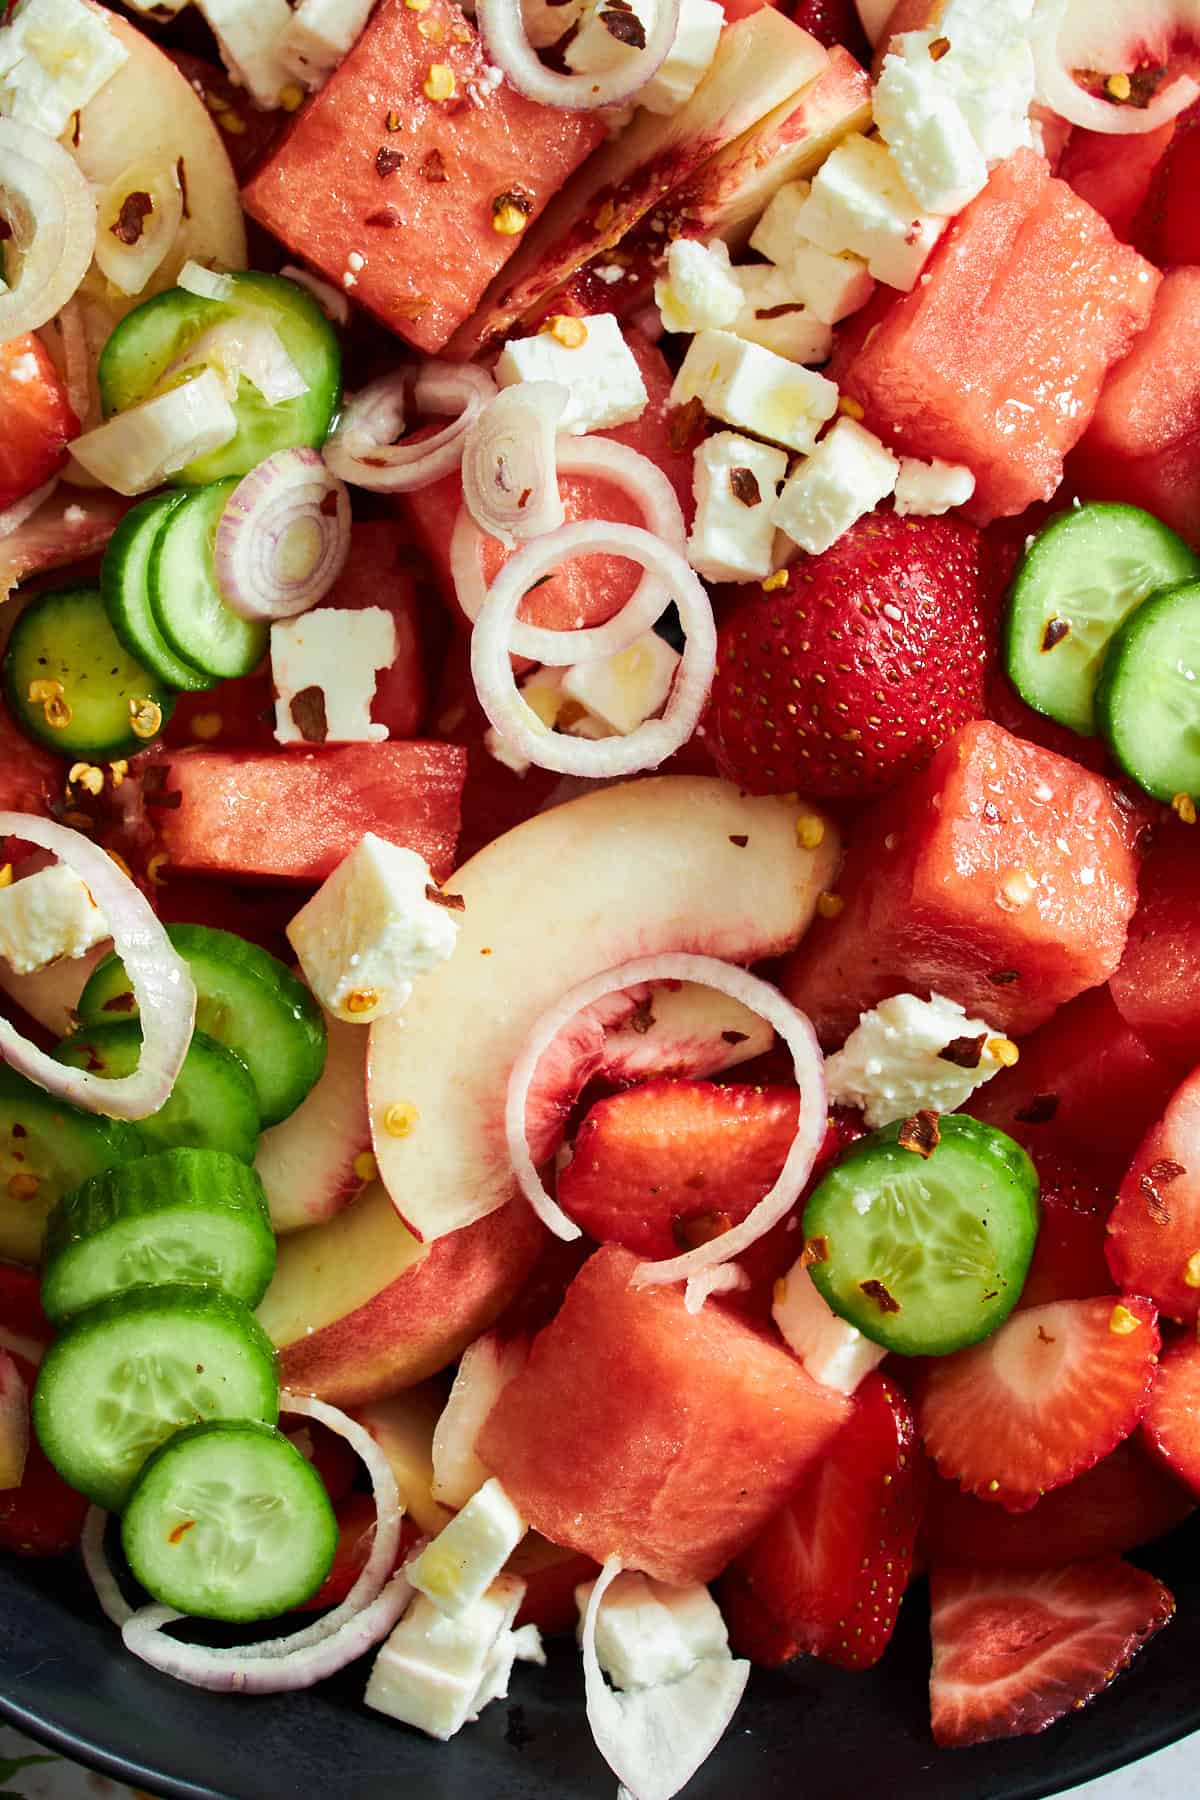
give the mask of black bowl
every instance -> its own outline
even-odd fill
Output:
[[[313,1692],[254,1700],[210,1695],[160,1676],[124,1653],[74,1561],[43,1563],[0,1559],[0,1716],[66,1754],[154,1793],[190,1800],[283,1800],[287,1796],[393,1800],[408,1793],[434,1800],[612,1800],[616,1784],[590,1743],[583,1713],[579,1664],[568,1643],[558,1646],[547,1670],[521,1669],[508,1704],[497,1703],[450,1745],[435,1744],[361,1707],[365,1662]],[[1034,1800],[1131,1762],[1200,1727],[1200,1525],[1192,1521],[1138,1557],[1173,1588],[1179,1614],[1095,1704],[1042,1735],[964,1751],[938,1753],[929,1737],[926,1686],[928,1666],[927,1616],[922,1588],[906,1601],[895,1642],[877,1670],[852,1676],[808,1661],[776,1674],[757,1673],[728,1737],[688,1789],[688,1800],[862,1800]]]

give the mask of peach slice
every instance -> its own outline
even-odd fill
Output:
[[[436,1536],[454,1515],[435,1493],[434,1458],[435,1432],[446,1402],[445,1382],[434,1380],[356,1408],[354,1416],[380,1446],[396,1478],[402,1505],[423,1535]],[[465,1353],[470,1357],[473,1346]]]
[[[630,1083],[656,1076],[705,1079],[768,1052],[775,1038],[771,1027],[737,1000],[692,983],[677,985],[657,984],[647,989],[644,1001],[626,1019],[605,1032],[598,1075],[611,1084]]]
[[[364,1172],[362,1159],[370,1154],[370,1130],[366,1104],[366,1033],[362,1027],[329,1018],[327,1060],[320,1079],[293,1114],[261,1136],[255,1166],[266,1191],[273,1229],[279,1234],[319,1224],[345,1208],[364,1187],[371,1171]]]
[[[504,1389],[526,1364],[530,1344],[524,1334],[504,1339],[494,1330],[477,1339],[463,1354],[451,1391],[434,1429],[432,1443],[432,1492],[444,1505],[458,1509],[488,1480],[490,1472],[479,1458],[476,1446],[479,1433]]]
[[[449,883],[464,901],[456,953],[421,981],[405,1011],[372,1024],[368,1063],[368,1099],[380,1176],[407,1225],[424,1240],[438,1239],[494,1212],[517,1192],[503,1136],[507,1075],[529,1031],[542,1012],[572,986],[633,956],[690,950],[745,964],[778,954],[799,942],[837,866],[840,845],[830,823],[816,849],[805,849],[798,840],[799,805],[788,797],[751,798],[713,777],[666,776],[611,786],[536,816],[481,851]]]
[[[0,1491],[18,1488],[22,1480],[29,1447],[30,1427],[29,1397],[22,1377],[13,1359],[7,1352],[0,1350]]]

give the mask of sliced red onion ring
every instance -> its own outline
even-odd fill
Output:
[[[85,1569],[104,1615],[120,1629],[134,1616],[134,1610],[125,1599],[105,1551],[104,1540],[109,1517],[108,1512],[94,1505],[88,1509],[80,1542],[80,1550]]]
[[[221,515],[215,536],[214,565],[223,597],[232,610],[247,619],[269,621],[293,617],[316,605],[331,589],[345,565],[351,542],[351,509],[346,488],[313,448],[299,447],[275,452],[247,474],[233,491]]]
[[[233,280],[229,274],[212,270],[190,258],[183,266],[176,279],[176,285],[198,297],[224,302],[231,298],[235,290]]]
[[[541,104],[571,110],[586,110],[619,105],[631,100],[656,73],[672,49],[679,28],[680,0],[657,0],[654,21],[639,57],[623,66],[601,73],[563,75],[548,68],[539,58],[530,43],[524,25],[519,0],[477,0],[476,19],[489,57],[522,95]]]
[[[16,501],[0,512],[0,539],[10,535],[34,513],[44,500],[48,499],[57,486],[59,477],[55,475],[38,489]]]
[[[663,470],[649,458],[621,442],[598,435],[559,439],[556,458],[558,474],[593,477],[609,482],[641,506],[645,530],[683,555],[687,531],[676,492]],[[618,614],[601,626],[562,633],[515,620],[510,636],[511,653],[539,662],[555,662],[560,651],[567,651],[566,662],[582,662],[617,654],[652,627],[672,598],[670,590],[659,577],[647,570],[633,594]],[[488,591],[480,567],[485,534],[464,506],[459,513],[451,543],[451,570],[460,606],[469,620],[477,620]],[[505,392],[519,391],[520,383]]]
[[[334,433],[323,448],[327,465],[347,483],[380,492],[412,491],[426,486],[460,466],[466,432],[498,390],[489,374],[477,366],[432,360],[412,368],[396,371],[372,383],[351,398]],[[444,429],[415,443],[396,443],[405,426],[407,395],[419,413],[456,415]]]
[[[142,892],[106,853],[78,832],[36,815],[3,810],[0,814],[0,833],[29,841],[53,853],[84,882],[111,929],[115,949],[125,965],[139,1009],[143,1041],[138,1068],[126,1077],[109,1078],[63,1065],[33,1045],[8,1021],[0,1018],[0,1056],[29,1079],[57,1097],[91,1112],[134,1121],[156,1112],[169,1097],[191,1042],[197,994],[188,965],[177,953]]]
[[[44,326],[74,295],[90,266],[96,241],[96,206],[88,183],[79,166],[63,146],[43,132],[0,117],[0,212],[11,232],[6,244],[9,286],[0,285],[0,341],[6,341]]]
[[[565,514],[558,486],[555,451],[557,426],[570,397],[566,387],[551,381],[528,381],[500,390],[465,433],[462,460],[463,495],[467,511],[481,529],[511,549],[514,543],[539,536],[564,524]]]
[[[1162,88],[1145,107],[1106,100],[1080,86],[1072,74],[1075,69],[1123,71],[1121,62],[1110,62],[1107,46],[1118,48],[1138,41],[1146,26],[1141,0],[1118,0],[1111,6],[1080,5],[1080,0],[1043,0],[1035,10],[1032,37],[1038,100],[1075,126],[1105,134],[1141,135],[1170,122],[1200,94],[1200,87],[1190,74],[1181,74]]]
[[[703,586],[682,555],[640,528],[598,521],[568,524],[522,548],[509,559],[490,589],[471,638],[471,669],[477,695],[493,727],[533,764],[560,773],[602,778],[630,774],[657,766],[689,739],[701,717],[711,686],[716,660],[716,632],[710,603]],[[555,733],[538,719],[516,687],[510,655],[513,624],[519,604],[532,586],[568,558],[600,552],[627,556],[661,579],[678,606],[687,642],[662,717],[649,719],[627,735],[588,740]],[[582,660],[577,641],[588,635],[581,631],[548,634],[560,647],[542,660],[554,667]],[[626,644],[632,641],[628,605],[606,628]]]
[[[636,959],[599,974],[571,989],[534,1024],[512,1068],[506,1093],[505,1126],[507,1149],[519,1186],[546,1229],[568,1242],[582,1235],[579,1228],[546,1192],[530,1152],[526,1129],[527,1102],[542,1057],[570,1020],[602,999],[645,983],[672,981],[697,983],[742,1003],[772,1026],[790,1050],[801,1101],[795,1134],[782,1169],[773,1186],[744,1220],[723,1234],[678,1257],[640,1264],[633,1279],[637,1286],[683,1281],[732,1261],[788,1214],[804,1189],[825,1136],[827,1112],[823,1058],[810,1023],[776,988],[740,967],[714,958],[690,953],[665,953]]]
[[[672,1800],[712,1753],[733,1718],[747,1684],[751,1664],[724,1654],[703,1657],[684,1677],[624,1693],[607,1686],[596,1652],[597,1619],[604,1596],[624,1568],[618,1558],[609,1558],[593,1586],[582,1623],[581,1642],[588,1722],[598,1750],[633,1800]]]

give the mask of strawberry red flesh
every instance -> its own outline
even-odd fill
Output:
[[[1189,1325],[1200,1317],[1200,1074],[1197,1070],[1174,1092],[1161,1118],[1141,1142],[1122,1184],[1108,1227],[1107,1259],[1117,1284],[1150,1295],[1165,1314]]]
[[[31,1436],[20,1486],[0,1492],[0,1550],[33,1557],[58,1555],[74,1547],[80,1538],[89,1502],[65,1483],[47,1459],[35,1437]],[[28,1394],[32,1392],[37,1376],[36,1367],[15,1353],[13,1359]]]
[[[0,511],[45,484],[67,460],[67,445],[80,428],[48,353],[35,335],[27,334],[0,344],[0,419],[4,419],[0,437]]]
[[[931,1578],[933,1656],[930,1687],[933,1736],[940,1747],[956,1747],[1037,1733],[1097,1695],[1172,1616],[1176,1606],[1170,1592],[1154,1577],[1114,1558],[1021,1575],[995,1571],[936,1571]]]
[[[1160,1342],[1155,1307],[1145,1299],[1125,1295],[1056,1302],[1016,1313],[984,1342],[933,1363],[927,1373],[918,1408],[919,1430],[940,1474],[982,1498],[1019,1513],[1035,1505],[1042,1494],[1065,1483],[1100,1460],[1133,1431],[1148,1406]]]
[[[1096,1184],[1048,1151],[1037,1158],[1040,1192],[1041,1217],[1034,1253],[1017,1308],[1025,1309],[1058,1300],[1085,1299],[1112,1291],[1115,1286],[1105,1257],[1106,1225],[1115,1199],[1111,1189]]]
[[[1161,1359],[1149,1405],[1142,1426],[1143,1438],[1154,1454],[1195,1496],[1200,1497],[1200,1343],[1190,1340],[1168,1350]]]

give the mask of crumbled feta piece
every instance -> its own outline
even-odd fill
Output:
[[[893,491],[899,468],[898,460],[871,431],[843,416],[784,486],[773,512],[774,523],[809,554],[818,554],[829,548],[853,524]]]
[[[525,1593],[525,1581],[502,1575],[476,1604],[458,1618],[448,1618],[423,1594],[418,1592],[376,1657],[364,1696],[368,1706],[445,1741],[475,1718],[506,1682],[511,1662],[505,1667],[510,1647],[515,1658],[529,1655],[534,1648],[529,1637],[511,1630]],[[540,1640],[534,1653],[540,1658]]]
[[[939,516],[956,506],[963,505],[972,497],[975,487],[975,477],[968,467],[934,459],[927,463],[917,459],[902,456],[894,493],[895,512],[899,515]]]
[[[798,216],[812,188],[808,181],[797,181],[780,187],[761,217],[750,239],[750,245],[786,274],[796,295],[816,318],[831,326],[862,308],[871,297],[875,283],[862,258],[849,253],[831,253],[806,239],[798,226]]]
[[[311,90],[319,88],[350,51],[364,27],[371,10],[372,0],[299,0],[280,38],[278,49],[282,65]]]
[[[937,63],[941,81],[952,91],[977,146],[989,166],[1034,143],[1029,110],[1036,93],[1036,78],[1032,44],[1033,0],[947,0],[935,29],[902,34],[892,39],[890,50],[908,57],[929,56],[929,44],[943,39],[949,46]]]
[[[294,78],[280,51],[293,16],[287,0],[197,0],[198,9],[211,27],[227,71],[235,84],[245,87],[257,105],[265,109],[278,108],[282,92]]]
[[[801,1259],[776,1286],[771,1315],[788,1345],[813,1380],[847,1395],[853,1394],[863,1379],[883,1361],[888,1351],[865,1336],[858,1329],[834,1313],[816,1287]]]
[[[583,10],[583,0],[521,0],[522,19],[528,41],[534,49],[546,49],[557,43],[579,18]]]
[[[633,421],[641,415],[649,399],[638,365],[613,314],[596,314],[569,323],[582,325],[585,334],[578,345],[564,343],[550,329],[507,343],[496,364],[495,377],[502,388],[524,380],[555,381],[567,388],[570,398],[557,428],[578,436]]]
[[[705,579],[719,583],[762,579],[771,573],[775,528],[771,515],[778,489],[787,472],[787,453],[731,432],[720,432],[704,440],[694,451],[695,516],[687,547],[688,561]]]
[[[562,694],[583,707],[589,716],[607,727],[612,734],[626,735],[659,712],[667,700],[681,657],[657,632],[650,630],[623,651],[610,656],[570,667],[563,677]]]
[[[922,206],[931,213],[954,215],[981,191],[987,180],[987,165],[955,96],[951,80],[942,72],[946,58],[935,60],[924,46],[913,56],[894,50],[884,60],[874,94],[874,117],[878,129],[891,151],[903,179]]]
[[[910,291],[948,221],[925,212],[907,187],[893,158],[884,144],[853,133],[834,149],[814,178],[810,195],[798,212],[799,226],[805,236],[822,248],[835,253],[849,251],[865,259],[872,276],[902,291]]]
[[[678,406],[698,397],[709,414],[737,428],[798,451],[809,451],[815,446],[818,430],[837,410],[838,388],[823,376],[791,362],[758,345],[724,331],[706,330],[694,338],[671,390],[671,403]]]
[[[438,891],[423,857],[368,832],[290,922],[286,932],[311,988],[327,1011],[350,1022],[367,1023],[374,1017],[399,1010],[409,999],[415,979],[453,954],[458,930],[455,912],[429,895]]]
[[[648,111],[662,115],[674,114],[691,98],[713,60],[725,21],[724,9],[716,0],[681,0],[678,28],[670,51],[653,76],[637,93],[637,103]]]
[[[728,248],[718,239],[708,246],[695,239],[680,237],[673,241],[668,252],[666,276],[656,281],[654,293],[665,331],[693,333],[705,329],[732,325],[742,307],[743,295],[739,283],[731,269]]]
[[[683,1678],[702,1660],[728,1653],[728,1635],[721,1613],[705,1586],[671,1587],[634,1571],[620,1573],[604,1595],[596,1619],[596,1656],[602,1670],[616,1686],[626,1692],[649,1688]],[[582,1621],[594,1583],[584,1584],[575,1589],[576,1604]]]
[[[103,11],[76,0],[23,0],[0,33],[0,113],[17,124],[29,126],[57,139],[66,129],[73,115],[95,97],[128,58],[128,51],[107,25]]]
[[[271,625],[270,652],[276,699],[275,737],[279,743],[337,743],[382,741],[388,737],[387,727],[370,719],[378,672],[391,666],[398,654],[394,614],[379,606],[353,611],[331,607],[318,609]]]
[[[841,1049],[825,1061],[829,1103],[861,1107],[868,1127],[879,1128],[925,1108],[939,1113],[953,1111],[1012,1059],[1012,1046],[981,1019],[967,1017],[963,1006],[935,993],[926,1001],[908,992],[888,999],[863,1015]]]
[[[77,958],[110,935],[107,922],[82,879],[61,862],[0,888],[0,955],[16,974],[30,974],[61,958]]]
[[[749,247],[780,268],[787,268],[794,249],[804,241],[798,222],[799,213],[811,191],[811,181],[798,179],[783,184],[773,195],[759,218],[749,239]]]
[[[521,694],[543,725],[552,730],[557,723],[563,702],[563,669],[544,667],[535,670],[517,683]],[[490,726],[484,736],[485,748],[492,757],[518,775],[524,776],[532,765],[517,746]]]
[[[758,344],[791,361],[807,364],[827,361],[832,349],[832,330],[809,310],[795,290],[789,273],[769,265],[750,265],[735,271],[742,296],[742,305],[731,329],[739,337]]]
[[[447,1617],[461,1619],[482,1600],[528,1529],[500,1482],[492,1477],[479,1488],[435,1538],[405,1568],[413,1586],[426,1595]]]

